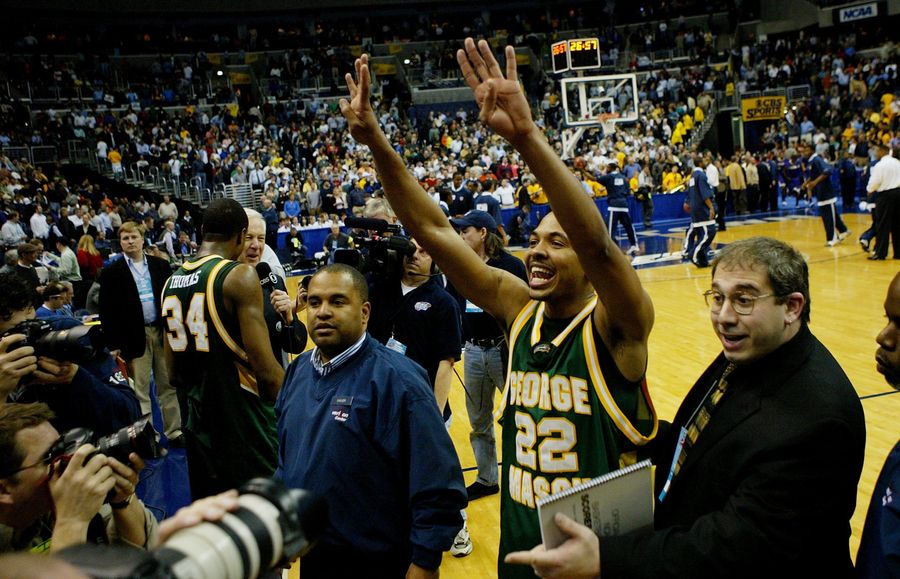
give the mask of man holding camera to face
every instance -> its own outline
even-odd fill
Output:
[[[143,462],[135,452],[128,455],[131,466],[96,452],[96,448],[90,444],[81,445],[71,456],[52,452],[60,434],[51,424],[54,415],[46,404],[7,404],[0,407],[0,525],[0,553],[14,551],[53,552],[69,546],[89,542],[97,544],[119,543],[144,548],[153,540],[157,530],[157,521],[140,501],[134,498],[134,491]]]
[[[48,325],[36,327],[28,322],[35,321],[34,292],[25,281],[14,275],[0,273],[0,337],[0,402],[46,402],[57,414],[53,425],[62,430],[77,427],[84,427],[99,432],[112,432],[130,424],[140,416],[139,406],[133,390],[105,350],[99,351],[84,364],[76,363],[70,359],[59,359],[46,355],[40,347],[35,348],[35,342],[42,338],[56,339],[55,346],[67,338],[59,334],[51,335],[52,331],[81,328],[81,324],[72,318],[62,317],[44,318]]]

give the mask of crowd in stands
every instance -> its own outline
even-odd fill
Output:
[[[896,146],[896,56],[891,44],[864,56],[854,48],[864,35],[858,31],[836,35],[812,33],[796,38],[747,39],[724,66],[694,65],[639,73],[639,121],[608,134],[597,127],[584,132],[572,165],[592,197],[606,194],[597,179],[615,162],[631,183],[632,192],[666,193],[684,189],[699,142],[690,140],[709,115],[716,97],[794,84],[809,84],[810,97],[792,104],[782,121],[773,124],[737,158],[744,169],[766,160],[772,180],[787,194],[798,188],[796,143],[801,139],[813,142],[833,163],[853,154],[857,142],[877,140]],[[257,192],[271,241],[280,232],[341,225],[346,215],[361,214],[366,201],[381,189],[366,150],[360,149],[345,130],[345,122],[333,100],[315,98],[295,104],[278,102],[243,108],[235,102],[213,107],[189,106],[174,111],[155,106],[128,107],[120,113],[95,104],[63,113],[50,110],[38,114],[33,127],[6,124],[0,134],[1,145],[61,144],[70,139],[82,139],[121,176],[128,170],[156,167],[171,180],[214,191],[225,185],[247,183]],[[449,214],[464,212],[483,191],[496,198],[502,206],[524,209],[546,201],[515,151],[499,138],[486,132],[471,108],[414,112],[382,94],[377,104],[381,123],[420,181]],[[196,241],[191,227],[174,216],[170,233],[151,202],[120,202],[106,199],[87,182],[71,189],[65,181],[51,181],[37,168],[21,167],[17,160],[8,160],[3,184],[8,206],[30,220],[33,206],[43,205],[51,224],[88,220],[97,229],[101,251],[111,229],[107,213],[122,219],[153,219],[154,237],[174,259],[182,230],[188,234],[183,246]],[[530,95],[548,137],[561,152],[562,111],[558,79],[541,76]],[[180,76],[183,83],[211,66],[202,53],[184,63],[165,56],[153,61],[153,73]],[[668,29],[661,25],[647,42],[686,44],[693,34],[681,21]],[[285,52],[280,73],[286,79],[306,74],[305,52]],[[611,27],[605,46],[637,44],[647,31],[637,28],[624,39]],[[31,71],[60,78],[51,62],[36,56]],[[449,44],[433,63],[438,67],[455,68]],[[330,77],[339,77],[346,50],[340,58],[334,55]],[[95,70],[108,72],[108,58],[95,61]],[[723,175],[731,159],[721,158],[715,164]],[[769,203],[755,203],[749,210],[773,208]],[[867,40],[880,39],[878,30]]]

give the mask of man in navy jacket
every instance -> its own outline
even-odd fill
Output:
[[[302,560],[303,579],[356,577],[437,578],[443,550],[448,550],[463,523],[460,511],[466,504],[466,492],[458,459],[438,409],[425,370],[404,356],[378,343],[366,333],[370,308],[366,281],[358,271],[340,263],[320,269],[310,281],[307,302],[308,327],[316,348],[302,355],[290,366],[276,404],[279,445],[277,476],[290,487],[300,487],[326,498],[330,521],[317,546]]]

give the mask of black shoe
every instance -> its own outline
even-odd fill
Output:
[[[179,434],[179,435],[175,437],[168,440],[168,448],[185,448],[185,438],[183,434]]]
[[[884,260],[887,258],[879,256],[875,255],[871,255],[866,259],[871,260]]]
[[[486,485],[479,482],[475,482],[467,487],[468,500],[471,501],[487,496],[493,495],[499,493],[499,485]]]

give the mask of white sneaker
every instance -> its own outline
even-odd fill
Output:
[[[638,247],[639,246],[633,245],[627,250],[627,254],[631,256],[635,256],[639,255],[640,251]]]
[[[832,239],[825,244],[826,247],[833,247],[840,243],[840,239]]]
[[[851,232],[852,231],[848,230],[841,233],[839,233],[838,237],[839,241],[843,241],[845,239],[850,235]]]
[[[464,525],[455,538],[450,550],[450,554],[455,557],[464,557],[470,554],[474,548],[467,528],[467,524],[464,520]]]

